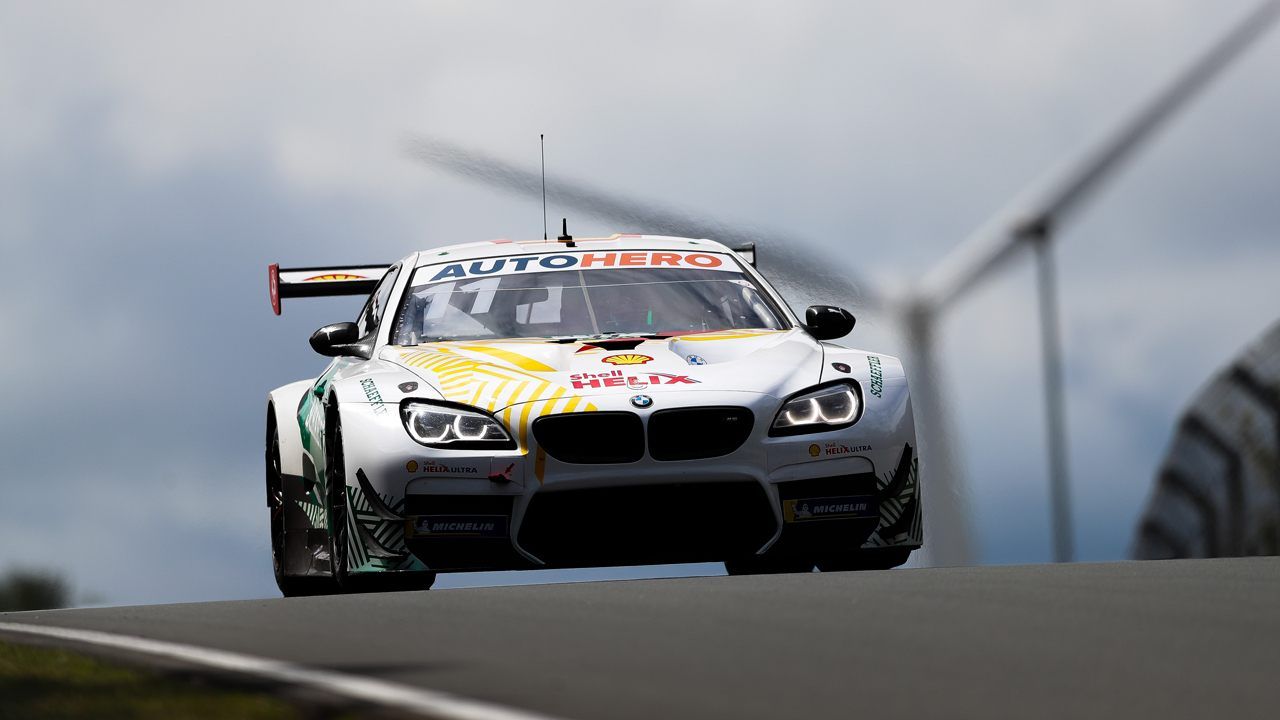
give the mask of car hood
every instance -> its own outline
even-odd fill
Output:
[[[572,398],[616,394],[649,394],[691,391],[749,392],[782,397],[819,381],[823,352],[821,345],[799,329],[783,331],[744,330],[697,333],[661,339],[627,338],[558,342],[547,339],[521,339],[493,341],[434,342],[412,347],[384,347],[380,358],[406,368],[436,389],[444,399],[495,411],[525,402]]]

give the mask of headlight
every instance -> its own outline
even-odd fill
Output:
[[[426,446],[451,449],[515,449],[514,440],[499,421],[480,410],[410,401],[401,405],[401,415],[407,431],[414,440]]]
[[[790,399],[783,404],[771,427],[770,434],[776,436],[821,432],[851,425],[858,420],[861,412],[861,398],[855,385],[841,383],[806,392]]]

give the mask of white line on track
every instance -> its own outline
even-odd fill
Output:
[[[446,720],[560,720],[553,717],[490,703],[463,698],[440,692],[337,672],[307,668],[296,664],[208,648],[104,632],[27,624],[0,622],[0,632],[33,635],[166,658],[216,669],[247,674],[293,685],[314,688],[327,693],[382,706],[399,708]]]

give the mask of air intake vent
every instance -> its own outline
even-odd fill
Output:
[[[665,485],[611,487],[566,490],[542,489],[534,494],[527,508],[518,541],[523,548],[551,566],[571,567],[720,561],[758,551],[777,531],[777,523],[770,500],[759,483],[752,481],[729,481]]]
[[[553,415],[540,418],[533,423],[532,430],[539,445],[550,455],[561,462],[577,464],[609,464],[637,462],[644,455],[644,432],[642,422],[636,414],[624,412],[590,412]]]
[[[649,420],[649,453],[655,460],[674,461],[718,457],[734,452],[747,440],[753,428],[754,417],[750,409],[739,407],[702,407],[662,410],[654,413]]]

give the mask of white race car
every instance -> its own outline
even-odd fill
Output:
[[[357,319],[320,328],[309,341],[317,353],[334,358],[319,378],[285,385],[268,394],[266,484],[276,579],[284,595],[363,589],[429,588],[437,572],[722,561],[730,573],[886,568],[903,564],[922,541],[915,431],[907,382],[898,359],[829,344],[850,332],[855,320],[845,309],[810,306],[802,323],[753,266],[754,248],[734,250],[713,241],[639,235],[529,242],[495,241],[443,247],[410,255],[394,265],[270,270],[271,302],[279,315],[281,298],[355,294],[369,296]]]

